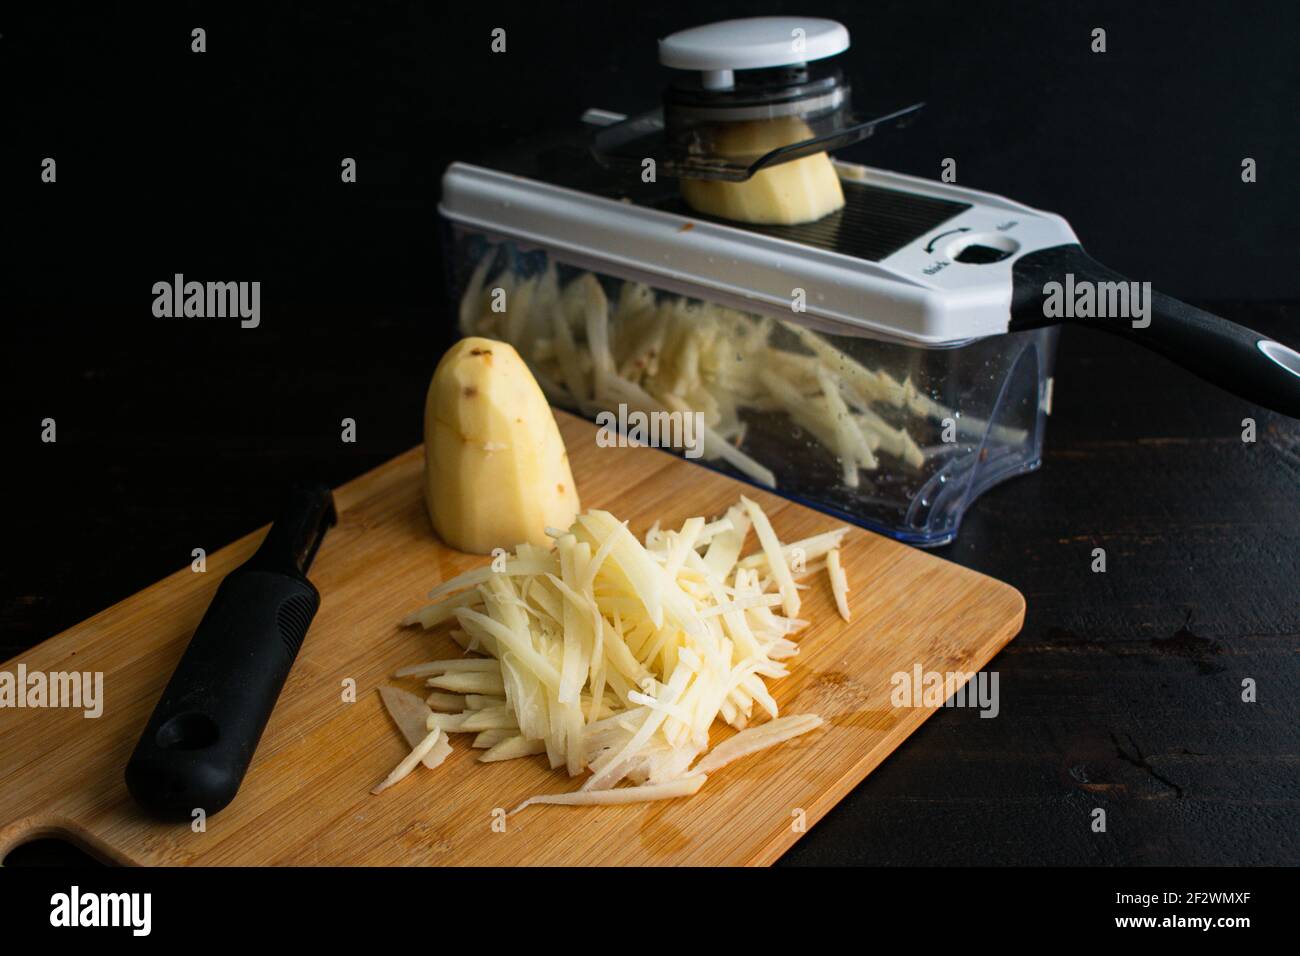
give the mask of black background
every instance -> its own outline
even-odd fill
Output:
[[[654,106],[667,73],[655,61],[655,39],[677,28],[738,14],[809,11],[799,4],[547,3],[526,4],[309,4],[289,14],[259,3],[239,18],[221,4],[167,4],[155,16],[115,11],[8,24],[3,42],[7,98],[6,181],[29,212],[12,289],[25,302],[136,306],[140,288],[175,271],[260,278],[272,303],[428,306],[439,275],[434,218],[439,176],[446,162],[512,143],[533,126],[572,122],[589,105],[629,112]],[[958,181],[1064,214],[1097,259],[1184,298],[1292,298],[1300,289],[1296,258],[1300,195],[1293,187],[1300,101],[1299,13],[1294,3],[947,3],[915,1],[822,4],[850,27],[855,45],[844,59],[860,106],[886,110],[924,99],[928,104],[922,120],[903,134],[878,137],[847,152],[846,158],[935,178],[944,157],[957,159]],[[42,189],[36,174],[45,155],[59,160],[59,189]],[[348,155],[360,164],[356,189],[341,185],[338,163]],[[496,25],[507,28],[508,53],[491,54],[487,38]],[[200,24],[208,31],[208,53],[191,54],[189,31]],[[1257,159],[1258,183],[1241,183],[1242,158]],[[1107,53],[1089,52],[1094,27],[1108,30]]]
[[[0,580],[0,658],[9,657],[187,563],[193,546],[215,549],[268,519],[280,487],[299,474],[341,483],[420,441],[419,401],[448,330],[435,208],[443,166],[524,140],[533,128],[572,122],[589,105],[631,112],[654,104],[665,75],[654,62],[654,39],[681,27],[729,16],[790,11],[841,18],[855,39],[845,65],[863,107],[929,102],[919,123],[845,151],[845,158],[935,178],[945,157],[957,159],[958,181],[1065,214],[1094,257],[1130,275],[1300,346],[1300,194],[1297,190],[1300,7],[1290,3],[838,3],[810,4],[320,4],[294,10],[177,3],[153,12],[46,10],[0,24],[4,268],[0,318],[7,515]],[[1300,429],[1294,421],[1250,407],[1127,345],[1071,328],[1064,335],[1044,471],[998,489],[976,505],[949,557],[1015,583],[1030,602],[1025,633],[999,658],[1004,716],[991,722],[961,711],[941,712],[788,856],[792,862],[965,863],[1300,863],[1296,638],[1300,633]],[[153,319],[151,285],[178,272],[197,278],[262,282],[262,325]],[[1242,676],[1269,678],[1253,708],[1234,703]],[[1087,812],[1101,804],[1119,821],[1104,838],[1087,831]],[[1088,572],[1094,546],[1108,547],[1108,575]],[[343,416],[358,420],[356,445],[337,441]],[[1260,442],[1243,445],[1240,420],[1258,418]],[[41,418],[57,419],[58,444],[39,442]],[[58,183],[38,181],[43,157],[57,158]],[[359,182],[340,183],[341,158],[356,158]],[[1108,30],[1108,53],[1090,53],[1092,28]],[[489,32],[507,29],[507,54],[490,53]],[[207,53],[190,53],[192,27],[207,29]],[[1258,183],[1241,182],[1242,158],[1258,161]]]

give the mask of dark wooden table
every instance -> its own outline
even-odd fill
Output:
[[[791,864],[1300,864],[1300,423],[1256,409],[1125,343],[1084,329],[1064,330],[1043,469],[995,489],[977,503],[945,557],[1010,582],[1027,596],[1028,613],[1023,633],[991,665],[1000,675],[1001,713],[995,720],[959,708],[939,712],[785,857]],[[296,474],[342,483],[419,442],[422,397],[442,340],[441,323],[426,307],[369,312],[321,307],[249,334],[230,326],[152,325],[106,312],[98,324],[62,312],[21,324],[4,355],[6,469],[12,484],[0,584],[0,658],[9,658],[189,562],[192,547],[217,548],[269,519],[277,491]],[[1202,303],[1296,345],[1300,306]],[[55,862],[78,856],[50,840],[15,850],[9,863]],[[337,426],[346,415],[359,423],[356,445],[340,444]],[[58,443],[41,444],[38,424],[46,415],[57,419]],[[1255,417],[1258,441],[1242,443],[1242,418]],[[1107,572],[1091,571],[1096,547],[1106,549]],[[1094,809],[1106,810],[1106,833],[1091,831]],[[1241,700],[1246,678],[1257,684],[1257,702]]]

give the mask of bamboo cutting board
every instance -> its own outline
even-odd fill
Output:
[[[621,807],[532,807],[493,829],[497,808],[511,808],[530,795],[577,786],[541,756],[481,765],[466,736],[453,736],[454,755],[436,772],[418,767],[411,777],[377,797],[368,792],[408,751],[375,692],[400,666],[459,652],[444,632],[400,628],[397,623],[435,584],[484,562],[449,550],[434,539],[422,502],[422,452],[418,447],[337,490],[339,525],[329,532],[309,574],[324,598],[237,799],[196,833],[190,825],[152,822],[134,808],[122,772],[133,746],[220,579],[252,553],[265,531],[253,533],[209,557],[206,574],[182,570],[7,663],[0,670],[104,672],[103,715],[93,720],[72,709],[0,709],[0,858],[17,844],[42,836],[62,836],[109,862],[144,864],[428,864],[694,865],[771,863],[924,721],[933,709],[891,707],[890,676],[903,671],[976,672],[1017,633],[1023,621],[1024,599],[1012,587],[858,528],[846,538],[843,557],[851,589],[852,624],[838,618],[824,573],[808,579],[801,616],[809,620],[790,676],[771,685],[783,713],[816,712],[827,720],[822,729],[719,770],[693,798]],[[783,542],[837,526],[832,518],[655,450],[597,448],[592,424],[558,414],[584,505],[612,510],[640,536],[656,518],[668,528],[695,514],[718,516],[744,491],[761,502]],[[356,681],[356,702],[344,699],[347,680]],[[731,732],[718,726],[715,743]]]

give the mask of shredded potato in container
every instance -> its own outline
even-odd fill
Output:
[[[826,557],[837,604],[847,617],[847,595],[838,553],[847,526],[783,546],[761,506],[745,497],[719,519],[690,518],[676,531],[652,527],[642,541],[608,511],[588,510],[566,531],[554,531],[555,545],[550,551],[524,543],[496,567],[473,570],[433,589],[438,602],[410,614],[402,623],[430,627],[454,620],[464,650],[479,655],[402,667],[397,676],[423,679],[434,691],[424,709],[424,737],[411,728],[411,697],[384,690],[384,699],[414,750],[380,786],[390,787],[423,761],[430,767],[442,762],[444,735],[473,733],[484,763],[545,753],[551,767],[586,778],[577,792],[533,796],[515,810],[539,803],[579,805],[627,803],[687,796],[697,792],[708,774],[734,760],[815,730],[823,721],[814,714],[781,715],[766,683],[784,677],[799,648],[793,636],[808,623],[798,618],[800,579],[815,570],[789,556]],[[710,731],[718,719],[741,732],[710,751]],[[761,549],[742,558],[751,528]],[[459,712],[447,712],[446,703],[457,700],[465,704]]]
[[[781,322],[700,301],[656,294],[647,284],[625,281],[612,302],[593,273],[583,273],[562,286],[553,261],[543,273],[525,278],[507,269],[490,281],[505,294],[506,309],[497,312],[488,285],[488,272],[498,253],[494,248],[477,264],[459,306],[461,334],[497,337],[510,342],[524,358],[550,401],[593,415],[623,406],[644,413],[698,412],[704,416],[703,454],[710,460],[721,459],[760,485],[776,487],[775,474],[743,450],[746,429],[742,410],[783,413],[839,461],[844,486],[858,488],[862,471],[876,471],[880,453],[894,457],[907,469],[921,469],[927,456],[906,428],[889,425],[872,406],[923,419],[939,420],[954,413],[917,389],[911,380],[899,381],[883,371],[869,369],[817,333],[794,322]],[[986,423],[961,419],[963,430],[977,429]]]

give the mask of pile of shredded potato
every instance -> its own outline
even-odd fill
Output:
[[[862,365],[815,332],[793,322],[782,323],[709,303],[656,294],[645,283],[623,282],[612,309],[600,282],[587,272],[561,286],[554,263],[541,273],[523,280],[507,269],[487,282],[497,251],[492,249],[476,267],[460,303],[460,332],[508,340],[524,357],[550,401],[588,414],[615,410],[620,403],[640,412],[701,412],[705,423],[704,456],[710,460],[722,459],[753,480],[770,488],[777,484],[772,471],[742,450],[745,430],[741,409],[783,413],[837,458],[846,487],[858,488],[861,471],[876,470],[880,454],[893,456],[906,467],[920,469],[927,455],[905,428],[891,425],[873,407],[936,420],[954,414],[912,385]],[[965,419],[962,430],[977,430],[984,424]],[[773,344],[778,329],[788,348]]]
[[[427,700],[394,687],[382,688],[385,704],[414,749],[374,792],[390,787],[420,764],[434,768],[451,753],[447,734],[471,734],[484,762],[541,754],[572,776],[590,773],[578,791],[533,797],[518,808],[534,803],[606,804],[670,798],[696,793],[708,774],[734,760],[808,732],[822,723],[816,715],[781,716],[765,682],[782,678],[798,648],[793,636],[808,623],[800,618],[802,579],[824,568],[840,612],[848,620],[847,584],[838,554],[847,526],[783,546],[759,504],[744,497],[720,519],[691,518],[674,531],[652,527],[641,541],[608,511],[592,510],[578,517],[568,531],[555,531],[551,550],[525,544],[489,565],[438,585],[429,596],[438,601],[410,615],[403,623],[431,628],[452,621],[452,636],[471,656],[404,667],[396,676],[424,678],[431,692]],[[710,729],[718,719],[741,731],[710,751]],[[751,529],[759,548],[742,558]]]

